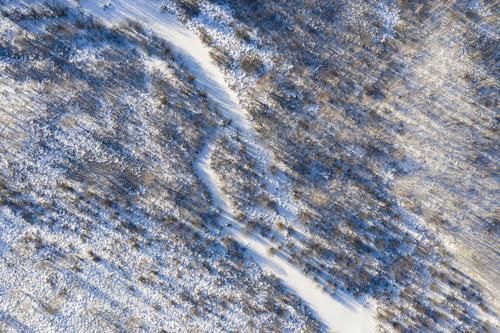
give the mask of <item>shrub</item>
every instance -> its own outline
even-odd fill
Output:
[[[263,64],[259,58],[255,55],[246,55],[240,62],[240,66],[242,70],[249,74],[254,74],[260,72],[263,68]]]
[[[136,33],[143,34],[146,32],[142,23],[135,20],[129,19],[127,19],[126,22],[126,26],[136,32]]]
[[[92,250],[89,250],[88,253],[91,258],[94,262],[98,262],[102,261],[102,259],[99,255],[95,254]]]
[[[221,50],[216,48],[212,48],[209,52],[210,55],[213,60],[220,66],[225,67],[229,67],[233,61],[233,60],[228,54]]]
[[[213,41],[211,37],[206,31],[205,29],[201,28],[199,28],[199,36],[203,43],[209,46],[213,43]]]
[[[161,97],[160,95],[159,102],[161,106],[163,106],[167,104],[168,100],[167,96],[163,95]]]
[[[183,11],[184,11],[187,16],[192,17],[197,16],[200,12],[198,1],[199,0],[185,0],[180,3],[180,6]]]
[[[69,8],[66,6],[62,4],[46,4],[46,5],[52,12],[54,17],[65,17],[67,16],[69,12]]]
[[[56,315],[59,310],[58,305],[54,302],[53,304],[52,302],[50,303],[40,302],[41,307],[48,313],[51,315]]]
[[[236,36],[240,39],[248,43],[249,41],[250,43],[251,37],[248,28],[237,28],[235,31]]]

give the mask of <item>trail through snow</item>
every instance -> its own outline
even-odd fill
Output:
[[[118,24],[128,18],[142,22],[158,35],[166,39],[174,47],[174,51],[196,79],[195,84],[207,92],[210,99],[217,104],[225,117],[232,120],[230,128],[238,132],[244,141],[249,144],[250,150],[266,168],[272,161],[270,155],[259,142],[245,112],[239,105],[236,93],[227,87],[223,74],[211,60],[208,48],[191,32],[178,21],[174,16],[160,12],[160,2],[153,0],[110,0],[111,7],[105,10],[100,6],[102,2],[98,0],[81,0],[80,6],[101,19],[107,24]],[[222,186],[219,175],[210,166],[210,159],[215,141],[223,132],[222,127],[209,138],[202,149],[194,166],[197,173],[209,190],[220,213],[221,226],[230,223],[234,226],[230,232],[235,240],[246,246],[263,269],[271,272],[280,279],[297,295],[310,306],[320,320],[335,332],[364,333],[373,332],[375,328],[373,309],[362,306],[347,295],[339,294],[338,300],[323,292],[317,284],[300,270],[289,263],[278,255],[272,255],[267,252],[271,244],[257,236],[246,234],[232,216],[233,208],[221,190]],[[293,211],[293,207],[286,207],[287,211]]]

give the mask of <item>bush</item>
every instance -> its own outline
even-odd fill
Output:
[[[167,96],[163,95],[164,96],[160,96],[159,101],[160,105],[163,106],[167,104],[168,103],[168,99]]]
[[[94,262],[98,262],[102,261],[102,259],[99,255],[95,254],[92,250],[89,250],[88,253],[91,258]]]
[[[205,29],[201,28],[198,29],[199,33],[199,36],[203,43],[209,46],[213,43],[213,41],[211,37],[206,31]]]
[[[228,54],[221,50],[216,48],[212,48],[209,52],[210,55],[213,60],[220,66],[225,67],[229,67],[233,61],[233,60]]]
[[[251,37],[249,31],[251,29],[245,28],[239,28],[235,30],[235,33],[238,38],[248,43],[249,41],[250,43]]]
[[[126,22],[126,27],[127,27],[140,34],[144,34],[145,32],[145,30],[143,25],[141,22],[131,19],[127,19]]]
[[[194,17],[198,15],[200,12],[199,6],[197,0],[185,0],[180,3],[181,10],[182,9],[185,13],[186,15],[190,17]]]
[[[259,58],[255,55],[246,55],[240,62],[240,66],[242,70],[249,74],[254,74],[260,72],[263,68],[263,64]]]

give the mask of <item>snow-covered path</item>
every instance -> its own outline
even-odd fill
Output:
[[[142,22],[152,29],[157,34],[172,44],[176,53],[196,79],[195,83],[207,92],[210,99],[218,105],[224,116],[231,120],[231,130],[237,131],[260,161],[266,166],[270,163],[270,155],[259,143],[246,114],[239,105],[237,95],[227,87],[225,78],[210,58],[208,49],[193,33],[188,30],[172,15],[160,12],[160,2],[153,0],[112,0],[110,8],[103,11],[100,0],[81,0],[80,5],[92,14],[101,18],[108,24],[117,24],[128,18]],[[298,269],[277,255],[271,255],[267,252],[271,244],[260,238],[244,233],[238,223],[233,218],[233,209],[221,190],[221,181],[219,176],[210,166],[210,160],[214,144],[218,136],[223,133],[222,127],[207,140],[195,163],[195,170],[208,188],[216,205],[220,210],[221,225],[229,223],[234,226],[230,231],[234,239],[247,247],[261,267],[277,276],[294,292],[313,309],[318,318],[335,332],[373,332],[375,328],[373,311],[351,301],[348,295],[340,295],[340,301],[323,292],[317,284]]]

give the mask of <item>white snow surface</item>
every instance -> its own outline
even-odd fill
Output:
[[[110,25],[119,24],[128,18],[140,22],[159,36],[166,39],[175,48],[173,50],[196,79],[195,83],[207,92],[210,99],[218,105],[224,116],[232,121],[229,130],[238,131],[243,141],[247,142],[264,167],[272,164],[272,157],[259,142],[245,111],[239,106],[237,94],[227,87],[227,80],[210,58],[208,48],[173,16],[167,13],[161,13],[160,6],[163,2],[152,0],[119,0],[107,1],[112,5],[105,10],[102,6],[103,2],[98,0],[81,0],[80,6]],[[234,239],[246,246],[263,269],[272,273],[283,281],[286,285],[309,305],[319,319],[333,331],[354,333],[359,332],[375,332],[374,308],[368,301],[366,305],[359,304],[348,295],[340,293],[334,298],[323,292],[317,284],[300,270],[289,263],[278,255],[271,255],[268,251],[271,245],[262,239],[244,232],[233,216],[231,203],[222,192],[222,186],[219,175],[209,166],[212,150],[217,138],[228,129],[219,128],[206,142],[195,164],[196,171],[209,190],[220,213],[221,225],[232,224],[230,232]],[[277,188],[280,203],[292,213],[285,218],[292,218],[295,212],[290,197],[282,192]]]

